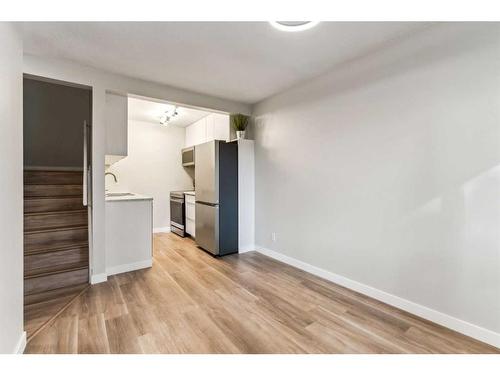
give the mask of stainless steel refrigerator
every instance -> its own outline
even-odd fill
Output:
[[[195,193],[196,199],[195,212],[196,242],[198,246],[215,255],[219,256],[238,252],[238,147],[237,142],[212,141],[195,146]]]

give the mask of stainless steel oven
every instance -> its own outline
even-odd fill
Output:
[[[185,237],[185,201],[184,192],[170,192],[170,216],[171,232],[172,232],[182,237]]]

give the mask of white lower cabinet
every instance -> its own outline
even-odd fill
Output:
[[[195,237],[195,196],[190,194],[186,194],[185,197],[185,210],[186,224],[185,229],[186,233],[192,236],[193,237]]]
[[[186,203],[186,218],[194,221],[195,215],[195,203],[193,202],[188,202],[190,203]]]
[[[195,224],[194,220],[188,219],[186,219],[186,233],[188,234],[194,238],[195,236]]]
[[[147,268],[152,266],[152,229],[153,225],[152,218],[152,207],[153,203],[152,199],[140,200],[123,200],[106,200],[105,207],[105,226],[106,234],[105,238],[106,252],[106,272],[108,276],[111,275],[143,268]]]

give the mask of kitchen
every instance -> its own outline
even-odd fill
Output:
[[[182,106],[157,100],[125,96],[114,93],[106,93],[106,203],[106,276],[152,266],[154,236],[172,236],[189,237],[195,241],[199,248],[215,256],[219,256],[253,250],[254,224],[254,141],[237,136],[235,129],[231,126],[229,114]]]

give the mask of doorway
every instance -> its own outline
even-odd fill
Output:
[[[75,298],[87,288],[89,283],[89,242],[90,214],[89,210],[91,178],[91,148],[92,91],[90,87],[25,75],[23,82],[23,134],[24,156],[24,317],[28,340]]]

